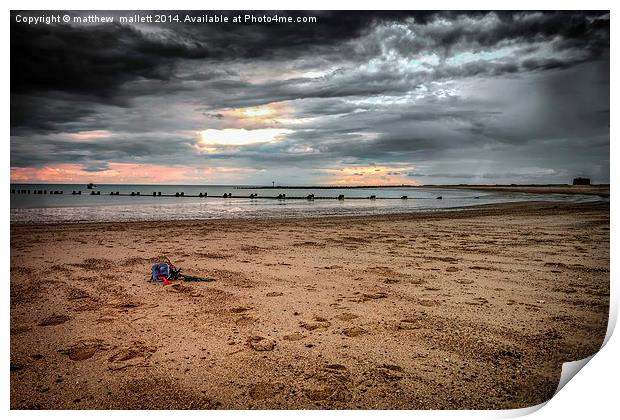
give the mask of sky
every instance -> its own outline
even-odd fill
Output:
[[[30,24],[17,22],[17,17],[53,14],[52,12],[11,12],[11,126],[11,182],[124,183],[294,185],[381,185],[547,183],[570,183],[575,176],[588,176],[596,183],[609,183],[609,74],[609,12],[278,12],[282,15],[316,17],[315,23],[212,23],[124,24],[118,20],[135,12],[97,12],[114,18],[114,23],[74,23]],[[232,18],[237,12],[175,12],[179,17],[224,14]],[[71,12],[71,16],[89,16],[91,12]],[[256,17],[277,12],[254,12]]]

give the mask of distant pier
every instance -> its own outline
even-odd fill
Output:
[[[259,195],[255,193],[243,195],[234,195],[229,192],[217,196],[209,195],[208,192],[201,192],[197,194],[186,194],[182,191],[166,194],[159,191],[144,192],[138,191],[133,191],[124,193],[117,191],[104,192],[91,190],[88,196],[101,196],[138,197],[161,198],[194,198],[211,199],[215,198],[238,199],[275,200],[285,201],[288,200],[303,200],[307,201],[318,200],[335,200],[339,201],[352,200],[405,200],[409,198],[408,196],[378,197],[376,195],[362,196],[345,196],[343,193],[336,196],[316,196],[312,194],[301,196],[288,196],[282,193],[275,196]],[[11,194],[57,195],[65,193],[61,190],[41,190],[19,189],[11,189]],[[437,197],[421,197],[415,198],[415,200],[438,199],[443,199],[439,196]],[[83,195],[81,190],[73,190],[69,195]]]

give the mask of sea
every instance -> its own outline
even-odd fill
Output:
[[[44,224],[142,221],[193,220],[236,218],[274,218],[375,215],[462,209],[477,205],[527,201],[588,202],[607,200],[596,196],[569,194],[549,194],[513,193],[441,188],[397,187],[365,188],[291,188],[224,185],[146,185],[110,184],[98,185],[90,189],[84,184],[11,184],[10,219],[12,224]],[[314,201],[306,198],[314,193]],[[230,194],[232,198],[224,198],[224,194]],[[257,194],[256,198],[250,198],[250,194]]]

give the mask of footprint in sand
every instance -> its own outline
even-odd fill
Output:
[[[348,337],[357,337],[361,335],[365,334],[368,332],[366,330],[360,327],[356,326],[353,327],[344,329],[343,334]]]
[[[419,323],[417,320],[411,319],[404,319],[399,322],[398,327],[399,330],[410,330],[419,329],[420,327]]]
[[[325,370],[331,373],[334,373],[339,374],[348,372],[348,368],[346,366],[339,364],[329,364],[325,366]]]
[[[272,351],[275,347],[277,343],[273,340],[267,339],[261,336],[253,336],[248,338],[248,343],[249,347],[256,351]]]
[[[427,299],[420,299],[418,303],[422,306],[430,307],[433,306],[437,306],[441,305],[441,302],[437,300]]]
[[[476,298],[474,298],[473,301],[465,302],[464,303],[468,305],[477,306],[481,306],[489,303],[487,299],[486,298],[478,297]]]
[[[309,331],[325,331],[331,326],[331,322],[329,322],[326,318],[318,316],[313,317],[314,322],[300,322],[299,326]]]
[[[373,292],[371,293],[363,293],[363,298],[367,299],[365,300],[374,299],[380,299],[385,298],[389,295],[387,293],[383,292]]]
[[[98,350],[106,348],[102,340],[98,339],[90,339],[88,340],[82,340],[78,342],[70,347],[66,349],[61,350],[60,352],[67,355],[70,360],[76,361],[80,361],[88,359],[92,357]]]
[[[261,400],[275,397],[278,394],[284,390],[285,386],[281,383],[257,383],[252,386],[249,393],[252,398],[257,400]]]
[[[466,285],[466,284],[470,284],[474,283],[474,281],[470,279],[456,279],[455,282]]]
[[[256,318],[246,315],[244,315],[236,319],[235,324],[239,326],[243,326],[252,325],[256,320]]]
[[[265,295],[268,297],[277,297],[285,295],[281,292],[269,292]]]
[[[71,300],[77,300],[86,299],[91,297],[89,293],[86,291],[82,289],[76,288],[71,288],[68,293],[68,299]]]
[[[10,334],[13,335],[17,335],[26,332],[30,330],[30,327],[26,326],[15,326],[17,327],[12,327],[10,330]]]
[[[385,364],[377,368],[377,372],[386,380],[391,381],[396,381],[402,379],[404,376],[404,369],[400,366],[388,364]]]
[[[331,369],[325,369],[324,372],[319,373],[312,378],[303,390],[305,396],[312,401],[321,401],[326,400],[343,402],[347,402],[351,400],[353,396],[348,386],[349,381],[346,374],[347,370]],[[331,365],[335,367],[340,365]]]
[[[132,309],[140,306],[140,303],[128,300],[120,300],[122,301],[117,301],[111,302],[111,306],[117,309],[126,310]]]
[[[99,318],[98,318],[96,322],[99,324],[100,323],[106,323],[113,322],[118,318],[112,315],[104,315]]]
[[[295,333],[289,334],[284,336],[283,339],[289,341],[296,341],[304,339],[305,337],[304,335],[298,332],[293,332]]]
[[[62,324],[70,320],[71,318],[70,316],[63,314],[54,314],[52,315],[47,317],[41,320],[38,324],[40,326],[54,326]]]
[[[252,307],[246,306],[241,306],[237,307],[230,309],[230,312],[235,313],[242,313],[248,311],[252,309]]]
[[[122,348],[108,358],[108,368],[111,370],[117,370],[124,369],[131,366],[143,365],[149,357],[155,352],[157,348],[153,346],[148,346],[140,341],[134,341],[128,346]]]
[[[345,313],[339,314],[334,317],[338,319],[338,320],[345,321],[350,321],[354,319],[359,318],[359,316],[352,313],[346,312]]]

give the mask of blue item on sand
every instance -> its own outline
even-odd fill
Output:
[[[168,263],[157,263],[152,266],[152,275],[151,280],[154,281],[161,281],[160,277],[162,277],[169,278],[171,273],[170,272],[170,267]]]

